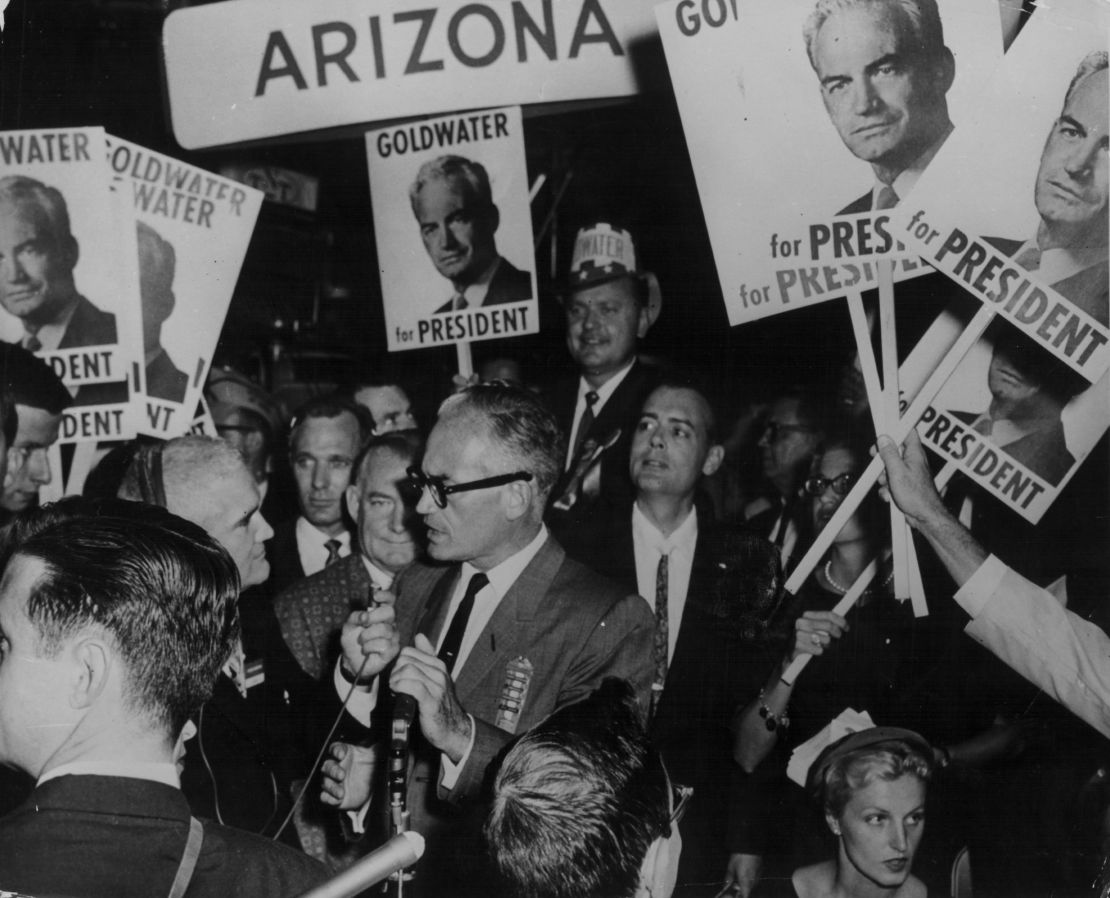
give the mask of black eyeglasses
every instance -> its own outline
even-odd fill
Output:
[[[775,442],[783,435],[789,432],[801,432],[805,433],[814,431],[812,427],[804,425],[784,423],[772,420],[765,422],[763,433],[766,435],[769,442]]]
[[[443,478],[426,475],[420,468],[413,466],[406,469],[410,486],[414,489],[420,491],[428,489],[436,505],[441,508],[446,508],[449,494],[490,488],[518,481],[532,481],[533,475],[528,472],[515,472],[458,484],[445,485]]]
[[[804,489],[810,496],[817,497],[821,496],[830,485],[835,494],[842,497],[848,493],[858,477],[857,473],[845,472],[834,478],[830,479],[819,476],[814,476],[807,479],[804,484]]]

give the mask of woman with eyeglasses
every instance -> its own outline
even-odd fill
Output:
[[[791,750],[813,736],[847,708],[868,712],[876,723],[922,726],[921,707],[915,700],[915,683],[932,659],[931,644],[922,637],[922,625],[915,625],[911,604],[892,599],[888,516],[876,494],[870,494],[837,534],[829,551],[794,597],[787,596],[778,613],[782,627],[793,623],[793,634],[760,691],[733,719],[734,758],[745,771],[770,779],[784,770]],[[816,457],[803,487],[812,537],[827,523],[869,461],[868,442],[848,436],[830,437]],[[820,847],[817,829],[800,795],[787,784],[778,791],[790,821],[786,835],[794,863],[815,860]],[[847,619],[831,611],[874,558],[880,558],[879,572]],[[816,656],[791,686],[780,678],[795,659],[806,654]]]

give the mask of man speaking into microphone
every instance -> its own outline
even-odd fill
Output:
[[[481,384],[446,399],[428,441],[422,468],[411,469],[412,481],[422,490],[417,509],[428,529],[429,555],[450,565],[414,573],[396,610],[401,649],[389,673],[390,690],[414,698],[421,737],[413,739],[413,764],[407,782],[408,826],[427,839],[427,851],[411,886],[412,894],[488,894],[481,831],[486,809],[480,798],[488,766],[515,733],[522,733],[557,708],[590,694],[608,675],[630,680],[645,709],[652,677],[651,646],[654,624],[647,604],[568,558],[541,521],[545,503],[559,472],[561,439],[553,416],[530,391],[501,384]],[[383,765],[369,765],[370,750],[337,745],[325,768],[324,801],[345,809],[359,808],[375,797],[369,829],[385,818]],[[361,665],[362,643],[377,645],[352,617],[343,631],[345,662],[355,670]],[[384,704],[382,683],[371,687]]]

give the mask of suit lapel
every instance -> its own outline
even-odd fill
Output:
[[[488,623],[481,633],[456,679],[456,690],[463,700],[474,692],[496,664],[510,660],[523,653],[529,642],[530,635],[527,623],[534,618],[565,557],[563,549],[549,536],[543,546],[502,598]]]
[[[636,397],[642,386],[644,371],[643,366],[636,360],[628,373],[609,398],[594,421],[587,435],[599,440],[609,435],[614,429],[630,426],[627,420],[630,408],[634,405]]]

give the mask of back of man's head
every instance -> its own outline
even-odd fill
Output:
[[[196,526],[160,508],[116,499],[92,501],[75,496],[23,514],[2,533],[0,565],[6,566],[14,555],[40,560],[46,573],[34,584],[25,610],[38,634],[43,653],[51,657],[67,639],[88,629],[105,633],[124,664],[123,713],[127,719],[174,740],[188,718],[207,698],[238,634],[237,596],[240,588],[236,568],[223,548]]]
[[[588,698],[557,711],[526,734],[507,755],[494,783],[494,800],[485,831],[497,868],[516,894],[530,898],[623,898],[635,894],[649,848],[669,827],[669,783],[659,755],[649,743],[631,685],[624,681],[609,678]]]
[[[0,343],[0,378],[4,391],[14,405],[23,405],[43,410],[53,415],[59,415],[72,404],[72,397],[50,365],[19,345]]]
[[[194,522],[206,518],[206,500],[209,488],[218,488],[219,481],[244,469],[246,465],[239,452],[228,442],[207,436],[188,435],[170,440],[164,444],[138,453],[119,486],[119,498],[145,502],[170,509],[174,513]]]
[[[562,435],[554,415],[534,393],[524,387],[496,381],[474,385],[451,396],[440,405],[439,418],[460,415],[473,415],[479,425],[484,425],[490,438],[491,450],[503,456],[506,466],[505,471],[525,471],[532,475],[536,498],[536,508],[540,514],[561,471],[561,457]]]

